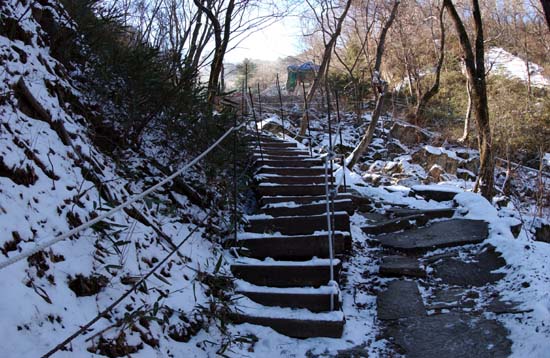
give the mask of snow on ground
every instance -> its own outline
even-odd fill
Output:
[[[515,56],[501,48],[491,48],[486,53],[486,66],[490,73],[501,75],[506,77],[518,79],[527,82],[530,74],[530,80],[532,85],[538,87],[546,87],[550,86],[550,79],[544,76],[542,67],[534,63],[526,61],[517,56]],[[527,67],[529,67],[529,71],[528,73]]]
[[[72,106],[64,102],[49,86],[56,85],[79,98],[83,96],[77,83],[59,73],[69,73],[51,54],[45,32],[29,10],[20,1],[11,1],[2,5],[0,15],[17,19],[22,31],[31,36],[27,39],[0,37],[0,57],[3,61],[0,73],[0,92],[5,96],[0,104],[0,262],[68,231],[130,197],[128,191],[141,192],[163,175],[151,167],[152,175],[135,180],[124,178],[125,173],[147,165],[147,159],[131,152],[123,168],[95,148],[84,118],[71,110]],[[144,216],[139,220],[122,212],[115,214],[106,221],[54,245],[45,251],[10,266],[0,271],[0,329],[2,357],[13,358],[39,357],[74,333],[127,290],[172,250],[170,245],[160,232],[178,245],[205,216],[204,210],[192,204],[180,195],[177,206],[167,195],[156,193],[133,205],[134,209]],[[96,349],[101,342],[100,335],[107,340],[121,338],[130,350],[134,346],[138,350],[132,357],[172,356],[200,357],[215,356],[220,344],[210,345],[206,341],[221,342],[221,334],[213,323],[209,331],[202,331],[187,345],[168,337],[171,332],[187,337],[192,325],[203,320],[209,325],[209,319],[202,307],[210,307],[211,296],[202,281],[205,272],[213,272],[220,247],[207,239],[203,229],[198,229],[159,272],[113,310],[109,318],[101,318],[85,336],[76,338],[69,346],[70,350],[56,353],[54,357],[100,357]],[[54,122],[58,121],[67,131],[69,140],[60,136],[59,129],[21,103],[22,99],[13,92],[21,78]],[[41,1],[31,4],[43,13],[51,12],[57,20],[61,11],[56,2]]]
[[[425,188],[434,188],[460,193],[455,197],[459,213],[470,219],[482,219],[489,223],[490,235],[487,242],[494,246],[508,264],[500,270],[507,275],[495,285],[504,300],[522,303],[519,308],[525,313],[488,315],[500,321],[509,329],[512,345],[512,357],[547,357],[550,349],[550,288],[550,244],[534,241],[533,227],[537,220],[533,215],[536,211],[533,202],[526,197],[515,198],[499,208],[491,204],[478,194],[472,193],[474,181],[461,179],[451,175],[445,177],[440,183],[419,186]],[[369,160],[366,165],[357,165],[354,171],[344,170],[336,164],[336,183],[341,183],[345,172],[347,185],[362,195],[383,203],[382,209],[400,204],[419,209],[432,209],[448,207],[454,203],[429,201],[409,195],[413,185],[401,184],[393,179],[382,185],[371,185],[369,179],[374,176],[391,178],[391,169],[398,166],[400,171],[398,178],[410,177],[421,183],[427,179],[426,172],[414,161],[410,154],[416,148],[408,148],[396,143],[409,152],[391,159]],[[362,275],[369,270],[376,274],[377,267],[369,252],[377,249],[366,246],[366,251],[356,249],[354,257],[350,258],[348,273],[349,285],[343,288],[344,310],[348,318],[343,339],[350,339],[352,345],[361,341],[369,342],[366,349],[374,356],[384,356],[383,351],[388,348],[388,341],[372,339],[373,335],[365,333],[365,328],[377,332],[375,305],[375,296],[371,294],[350,295],[345,290],[363,286]],[[279,335],[275,334],[263,339],[255,347],[261,346],[255,352],[267,353],[270,349],[280,352],[277,356],[301,356],[310,349],[317,354],[324,351],[332,354],[340,348],[340,341],[314,340],[313,344],[306,340],[297,344]],[[324,152],[328,146],[328,136],[324,117],[319,121],[312,120],[311,126],[315,145],[314,152]],[[444,154],[458,161],[462,160],[458,153],[473,157],[477,152],[466,148],[446,148],[427,145],[424,150],[436,155]],[[360,138],[361,130],[353,128],[351,119],[343,129],[344,146],[353,148]],[[352,221],[354,245],[362,244],[366,237],[359,228],[363,218],[355,215]],[[521,172],[516,180],[518,188],[531,186],[531,171]],[[371,154],[379,149],[379,143],[385,147],[385,139],[375,138],[370,149]],[[512,234],[509,227],[523,222],[523,227],[517,239]],[[357,302],[365,303],[364,310],[357,309]],[[260,345],[267,339],[266,348]],[[384,128],[378,133],[388,133]],[[366,117],[365,126],[370,118]],[[356,329],[364,335],[357,334]]]

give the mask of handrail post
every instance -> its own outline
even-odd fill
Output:
[[[262,114],[262,105],[261,98],[260,85],[258,81],[257,85],[258,93],[259,112],[259,116],[261,120]]]
[[[234,130],[233,137],[233,224],[234,238],[234,242],[237,242],[237,232],[238,228],[237,217],[237,206],[238,194],[237,189],[238,191],[237,178],[237,130]],[[238,115],[234,114],[234,128],[237,128],[237,116]]]
[[[250,97],[251,103],[252,112],[255,125],[257,140],[258,146],[260,150],[260,154],[262,162],[262,164],[264,163],[263,150],[262,151],[261,141],[256,115],[254,107],[254,104],[252,94],[250,87],[248,88]]]
[[[309,110],[307,101],[307,97],[305,89],[305,85],[303,81],[302,83],[304,102],[304,113],[307,124],[308,132],[308,142],[310,154],[310,157],[313,157],[312,146],[312,139],[310,127],[309,114]]]
[[[328,235],[329,257],[329,275],[330,279],[329,284],[332,284],[334,281],[333,256],[333,250],[332,227],[330,205],[330,199],[328,177],[328,168],[329,154],[324,158],[325,176],[325,186],[326,204],[327,226]],[[334,298],[331,290],[330,299],[330,311],[334,311]]]
[[[285,139],[285,134],[284,117],[283,106],[281,90],[279,78],[279,74],[277,72],[276,77],[276,81],[278,92],[278,94],[280,105],[281,122],[282,126],[283,139]]]
[[[343,152],[343,141],[341,125],[341,121],[339,103],[339,99],[338,92],[336,89],[335,91],[336,108],[337,114],[337,120],[339,132],[340,148]],[[346,185],[346,169],[345,154],[341,152],[342,156],[342,170],[343,178],[344,192],[348,191],[347,190]]]

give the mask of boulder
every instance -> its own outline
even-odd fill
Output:
[[[428,133],[420,128],[415,126],[402,123],[395,123],[390,130],[390,135],[394,138],[398,139],[402,143],[406,145],[413,145],[418,143],[427,141],[431,137]]]
[[[440,165],[436,164],[434,164],[430,169],[428,172],[428,178],[430,182],[434,182],[437,183],[441,181],[443,179],[442,176],[445,172],[445,170]]]
[[[542,223],[541,221],[535,228],[535,232],[534,237],[536,241],[544,242],[546,243],[550,243],[550,224]]]
[[[464,158],[464,155],[460,155],[461,153],[441,147],[437,147],[426,145],[411,156],[414,162],[422,166],[424,169],[429,170],[435,165],[442,167],[445,173],[459,176],[463,179],[472,181],[479,169],[479,158],[475,156]]]

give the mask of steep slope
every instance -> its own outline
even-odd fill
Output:
[[[204,325],[217,306],[210,303],[209,287],[203,284],[214,267],[217,245],[208,240],[204,223],[208,213],[172,187],[149,196],[106,220],[26,259],[0,270],[0,330],[3,357],[40,357],[71,335],[129,289],[182,240],[186,242],[167,264],[94,325],[84,337],[78,337],[54,356],[90,356],[90,352],[113,357],[138,352],[137,356],[202,355],[203,349],[216,350],[203,344],[205,337],[193,337]],[[83,79],[84,67],[66,62],[63,42],[78,35],[75,27],[57,1],[9,1],[0,4],[0,262],[33,248],[37,244],[53,238],[99,215],[160,180],[165,175],[143,155],[129,151],[115,161],[97,149],[91,120],[101,120],[100,104],[86,102],[78,79]],[[196,340],[193,344],[181,344],[191,339]],[[209,222],[216,222],[216,212]],[[186,158],[176,158],[178,163]]]

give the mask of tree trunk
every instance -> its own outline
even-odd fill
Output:
[[[208,87],[208,103],[213,106],[218,89],[218,84],[223,65],[223,61],[229,41],[231,33],[231,22],[235,5],[235,0],[230,0],[225,11],[225,18],[223,28],[219,20],[210,9],[205,6],[201,0],[194,0],[195,5],[203,12],[204,12],[212,24],[214,31],[215,44],[216,48],[214,52],[214,56],[211,65]]]
[[[486,78],[484,58],[484,45],[482,21],[478,0],[472,0],[472,15],[474,22],[475,46],[475,54],[471,43],[464,25],[451,0],[444,0],[443,5],[447,10],[455,27],[463,53],[467,76],[472,86],[472,103],[478,131],[478,143],[480,155],[480,166],[478,176],[475,187],[475,191],[480,190],[482,195],[487,199],[491,200],[494,194],[494,161],[492,147],[492,139],[490,127],[487,96],[486,89]]]
[[[372,115],[371,121],[364,135],[359,144],[350,155],[347,165],[348,168],[352,168],[358,161],[362,155],[366,150],[372,141],[378,120],[381,114],[384,100],[384,93],[379,93],[377,99],[376,105]]]
[[[431,88],[421,96],[419,97],[415,112],[415,119],[417,126],[418,124],[423,112],[429,100],[437,94],[439,90],[441,70],[444,62],[445,40],[444,13],[444,7],[441,7],[439,16],[440,30],[441,33],[440,40],[439,56],[438,61],[436,68],[436,76],[433,84]]]
[[[338,38],[341,32],[343,22],[347,14],[353,0],[347,0],[343,11],[341,15],[338,19],[334,32],[331,36],[329,42],[325,45],[325,49],[323,55],[320,67],[310,88],[307,95],[307,102],[311,103],[314,96],[322,80],[327,73],[331,57]],[[302,116],[299,134],[299,136],[304,136],[308,127],[307,119],[305,115]]]
[[[545,15],[547,24],[549,30],[550,32],[550,1],[548,0],[541,0],[542,7]]]
[[[370,144],[372,140],[376,126],[382,110],[386,88],[386,84],[381,79],[380,72],[380,68],[383,54],[386,35],[396,16],[398,7],[400,0],[395,0],[391,13],[384,26],[381,32],[377,48],[375,66],[373,72],[377,78],[373,78],[373,83],[377,97],[376,105],[372,115],[371,121],[366,131],[359,144],[348,158],[347,166],[350,170],[358,161]]]
[[[467,90],[468,100],[467,109],[464,122],[464,126],[463,133],[462,137],[457,141],[461,142],[466,142],[469,136],[470,128],[470,124],[472,108],[472,89],[469,80],[467,80]]]

